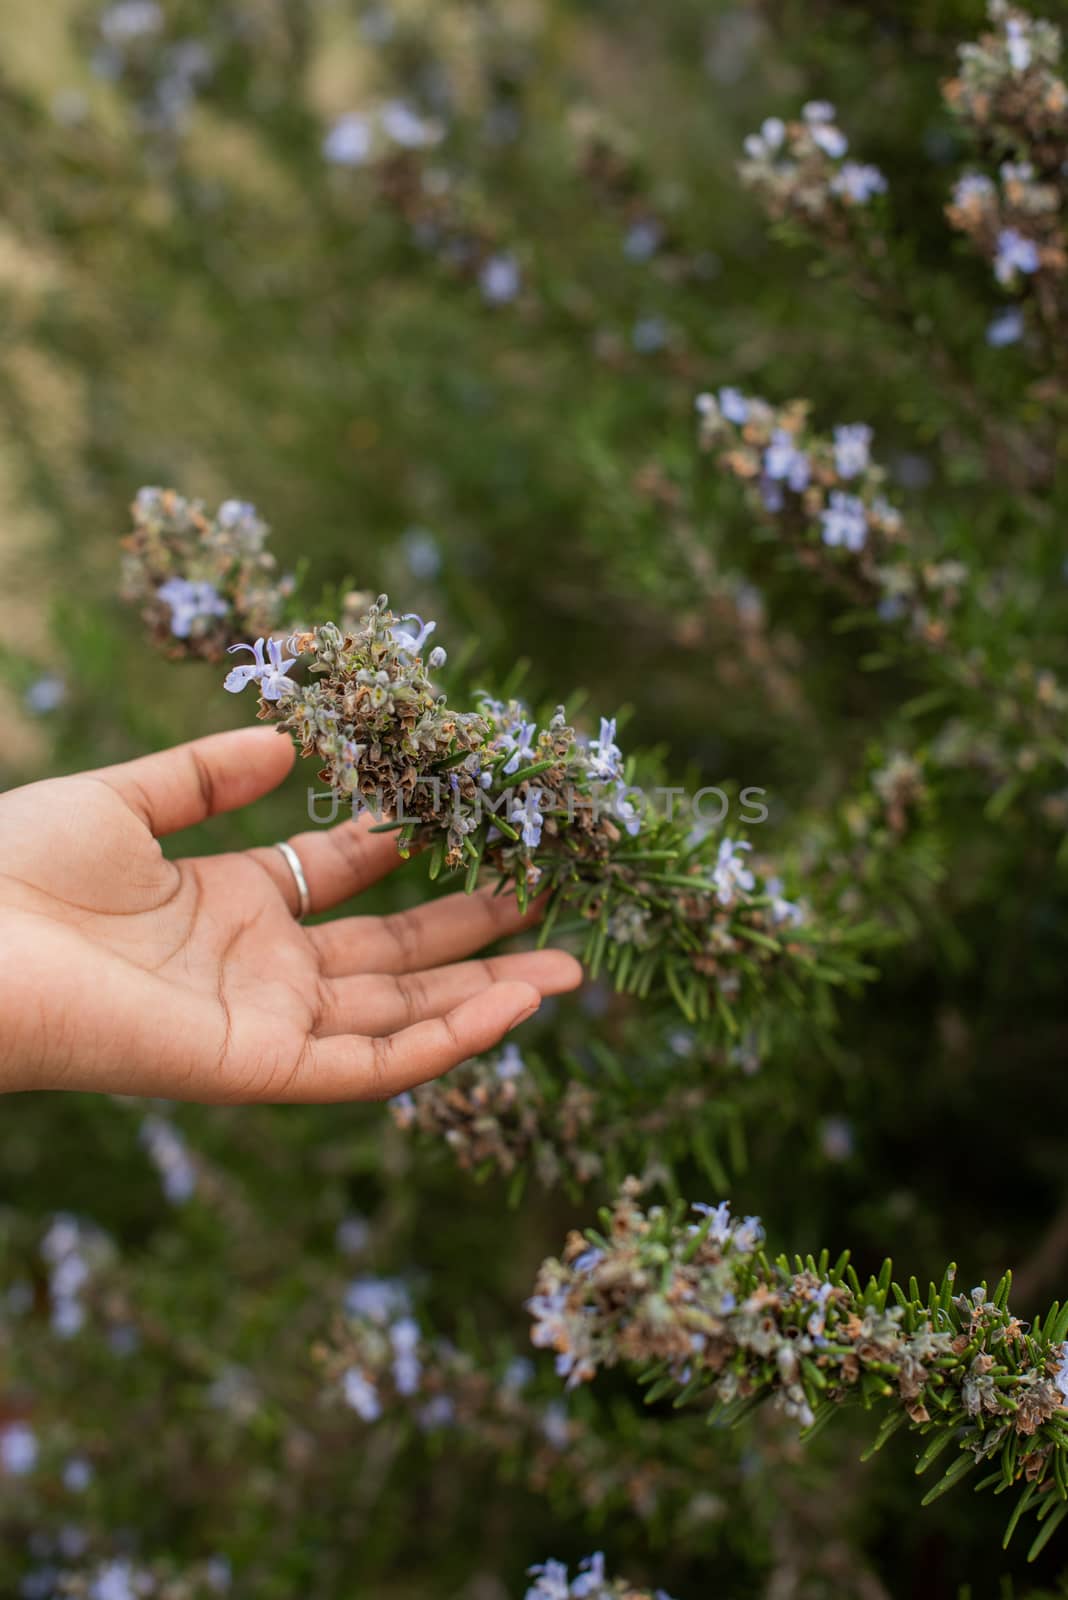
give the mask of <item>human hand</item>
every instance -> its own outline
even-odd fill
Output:
[[[385,1098],[437,1075],[494,1043],[536,1010],[543,996],[572,989],[582,980],[578,962],[560,950],[463,960],[489,943],[528,924],[509,895],[458,894],[390,916],[352,916],[308,929],[295,920],[300,894],[284,854],[273,848],[169,861],[156,839],[257,799],[281,783],[294,761],[291,744],[269,729],[255,728],[206,738],[118,766],[30,785],[0,795],[0,1090],[54,1089],[91,1090],[212,1102],[322,1102]],[[291,842],[302,862],[313,913],[333,907],[382,878],[400,862],[392,834],[371,834],[367,817],[298,836]]]

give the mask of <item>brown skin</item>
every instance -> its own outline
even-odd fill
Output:
[[[486,945],[535,922],[537,910],[523,918],[508,895],[460,894],[386,917],[355,915],[307,929],[294,920],[299,898],[290,866],[274,848],[168,861],[156,839],[256,800],[282,782],[295,759],[289,742],[270,729],[255,728],[214,736],[118,766],[26,786],[0,795],[0,1091],[39,1089],[87,1090],[212,1102],[327,1102],[384,1098],[437,1076],[470,1056],[492,1047],[549,995],[574,989],[583,975],[577,961],[561,950],[464,960]],[[368,818],[295,836],[315,913],[336,906],[385,876],[400,862],[392,834],[370,834]]]

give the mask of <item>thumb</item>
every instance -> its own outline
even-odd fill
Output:
[[[92,775],[113,787],[157,837],[200,823],[210,816],[240,808],[276,788],[290,771],[296,754],[288,738],[273,729],[259,727],[215,734],[122,764],[98,770]]]

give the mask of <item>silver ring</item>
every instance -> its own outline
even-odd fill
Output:
[[[296,917],[297,922],[303,922],[311,910],[311,901],[309,889],[301,861],[295,849],[287,842],[277,842],[274,847],[282,854],[292,873],[298,891],[299,907]]]

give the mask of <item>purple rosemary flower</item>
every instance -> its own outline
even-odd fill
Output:
[[[1031,42],[1027,35],[1029,21],[1016,17],[1010,17],[1005,21],[1006,37],[1006,47],[1010,65],[1015,73],[1025,73],[1032,64],[1033,54]]]
[[[511,752],[510,758],[501,770],[506,775],[512,775],[524,765],[535,760],[537,754],[534,744],[537,732],[536,722],[525,722],[521,716],[511,717],[507,710],[490,701],[486,703],[491,715],[504,715],[505,721],[494,742],[495,747],[500,753]]]
[[[279,701],[285,693],[293,692],[296,686],[285,676],[297,658],[283,658],[281,642],[273,639],[266,641],[268,660],[264,659],[265,639],[261,638],[252,645],[240,644],[229,647],[229,654],[245,649],[254,655],[254,664],[238,666],[231,670],[224,681],[224,688],[230,693],[240,693],[250,682],[258,681],[263,699],[269,701]]]
[[[351,1317],[364,1318],[381,1326],[388,1324],[393,1318],[406,1315],[410,1309],[410,1300],[406,1286],[398,1280],[370,1277],[354,1281],[349,1287],[345,1296],[345,1310]]]
[[[382,1414],[381,1403],[375,1386],[358,1368],[352,1367],[345,1372],[342,1379],[342,1387],[345,1401],[365,1422],[376,1422]]]
[[[986,342],[992,349],[1004,348],[1020,341],[1024,335],[1025,322],[1022,310],[1016,306],[1010,306],[991,319],[986,331]]]
[[[417,1354],[420,1337],[419,1327],[413,1318],[405,1316],[396,1321],[390,1330],[390,1338],[394,1357],[392,1369],[393,1379],[399,1395],[410,1396],[417,1393],[422,1373],[422,1365]]]
[[[12,1476],[26,1476],[34,1470],[38,1457],[38,1445],[35,1433],[26,1423],[13,1421],[0,1428],[0,1469],[4,1474]]]
[[[867,538],[868,526],[866,509],[863,501],[857,497],[835,489],[831,494],[829,507],[821,513],[823,543],[832,547],[842,546],[855,553],[863,548]]]
[[[519,265],[513,254],[499,253],[488,258],[483,264],[479,274],[479,286],[486,302],[492,305],[501,305],[514,301],[520,292],[521,278]]]
[[[605,1557],[600,1551],[580,1563],[579,1575],[572,1581],[571,1594],[574,1600],[585,1600],[608,1583],[605,1567]]]
[[[495,1066],[495,1072],[499,1081],[509,1081],[521,1077],[527,1070],[518,1046],[513,1041],[509,1041],[503,1047]]]
[[[1038,246],[1017,229],[1009,226],[999,232],[995,260],[995,274],[999,282],[1006,285],[1013,283],[1018,273],[1032,275],[1038,271],[1041,263]]]
[[[524,1600],[570,1600],[570,1590],[567,1567],[555,1559],[528,1568],[528,1575],[536,1579],[536,1583],[527,1590]]]
[[[65,681],[57,674],[45,674],[33,682],[25,692],[23,702],[27,711],[36,716],[47,715],[59,709],[64,703],[67,697],[67,687]]]
[[[721,413],[726,420],[736,425],[744,425],[748,420],[750,413],[750,403],[744,394],[736,388],[724,387],[719,391],[718,400]]]
[[[808,485],[811,471],[808,457],[798,449],[793,435],[786,429],[779,428],[774,431],[764,456],[764,470],[767,477],[774,481],[785,481],[791,490],[800,494]]]
[[[435,621],[424,622],[417,614],[412,613],[399,618],[391,630],[393,639],[402,653],[410,659],[414,659],[420,655],[429,637],[435,632],[437,625]],[[415,624],[414,629],[410,625]]]
[[[720,905],[729,906],[739,890],[749,894],[755,887],[755,876],[746,866],[738,852],[752,850],[751,844],[746,841],[735,841],[725,837],[720,843],[712,876],[717,888],[717,899]]]
[[[537,788],[528,790],[525,799],[514,806],[508,819],[514,824],[521,824],[521,836],[523,844],[529,849],[536,849],[541,842],[544,820],[540,809],[545,797],[544,792]]]
[[[858,205],[868,204],[876,195],[885,193],[888,187],[886,177],[875,165],[846,160],[829,185],[832,192]]]
[[[369,119],[360,113],[351,112],[343,115],[337,119],[322,141],[322,154],[327,161],[334,165],[356,167],[364,164],[370,157],[372,146],[372,131]]]
[[[590,760],[588,764],[590,775],[600,781],[606,782],[620,780],[623,775],[623,759],[622,754],[615,742],[616,734],[616,719],[601,718],[599,737],[589,743]]]
[[[192,581],[175,575],[163,583],[157,590],[157,597],[165,602],[172,611],[171,631],[176,638],[188,638],[195,623],[200,620],[227,615],[229,607],[211,583]]]
[[[823,100],[807,102],[803,107],[802,114],[805,121],[811,126],[833,123],[837,114],[835,106],[830,102]]]
[[[829,124],[819,123],[812,126],[811,133],[814,141],[824,153],[833,159],[839,159],[845,155],[848,149],[848,138],[839,128]]]
[[[836,470],[841,478],[853,478],[865,472],[870,464],[870,446],[874,431],[867,424],[857,423],[837,426],[834,430],[834,449]]]

